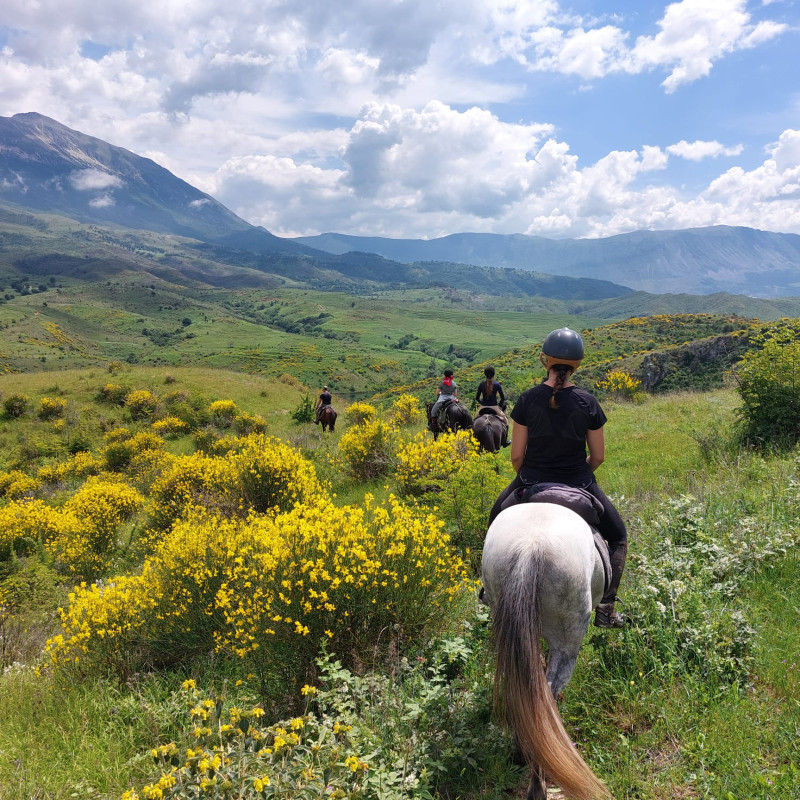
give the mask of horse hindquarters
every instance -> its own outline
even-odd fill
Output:
[[[503,425],[499,419],[488,414],[484,414],[475,419],[473,425],[473,431],[475,436],[482,448],[488,452],[493,453],[498,452],[501,446]]]
[[[496,656],[495,699],[498,704],[502,693],[504,717],[514,732],[520,750],[534,770],[529,798],[542,797],[538,768],[573,800],[592,800],[609,797],[608,792],[582,759],[565,730],[542,664],[541,636],[549,640],[551,656],[555,649],[548,636],[562,623],[552,624],[545,618],[552,606],[553,583],[551,576],[566,573],[591,594],[592,588],[584,585],[592,580],[593,568],[575,571],[572,564],[565,565],[553,559],[553,541],[569,534],[570,525],[588,526],[573,512],[561,507],[538,503],[512,507],[502,512],[489,529],[484,546],[482,577],[492,612],[492,630]],[[564,657],[574,665],[574,657],[585,632],[585,627]],[[584,607],[592,598],[581,597],[579,617],[584,617]],[[552,529],[554,523],[556,536],[549,536],[548,525]],[[566,593],[570,597],[583,594],[579,591]]]

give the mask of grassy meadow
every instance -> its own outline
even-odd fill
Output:
[[[109,360],[167,366],[187,365],[240,371],[276,378],[289,373],[310,387],[328,382],[338,393],[366,396],[440,372],[448,363],[458,367],[487,361],[525,342],[540,338],[556,325],[565,324],[564,314],[468,309],[441,300],[442,291],[417,291],[411,303],[403,290],[366,296],[293,290],[194,290],[156,282],[144,287],[135,282],[108,285],[81,283],[33,295],[19,296],[0,306],[3,343],[0,347],[0,368],[11,372],[101,366]],[[566,322],[577,326],[606,320],[566,316]]]
[[[338,405],[340,417],[333,435],[294,419],[306,393],[302,382],[195,365],[120,365],[0,376],[0,655],[1,659],[0,799],[238,797],[493,798],[520,791],[527,775],[513,760],[511,740],[493,718],[488,618],[475,598],[476,570],[488,507],[511,476],[508,452],[478,455],[465,434],[429,439],[414,395]],[[597,476],[628,522],[632,543],[621,595],[632,624],[623,631],[590,630],[560,711],[578,747],[616,798],[768,800],[799,795],[800,635],[793,619],[798,607],[798,452],[757,453],[735,445],[736,392],[723,389],[640,398],[635,402],[607,399],[607,459]],[[523,382],[499,361],[500,380]]]

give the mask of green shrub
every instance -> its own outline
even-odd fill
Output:
[[[27,395],[14,393],[10,395],[3,400],[3,407],[6,416],[10,418],[17,418],[23,415],[30,405],[30,399]]]
[[[746,353],[736,371],[738,379],[738,391],[742,401],[740,416],[742,433],[748,440],[766,444],[793,445],[800,439],[800,342],[776,329],[771,338],[764,342],[762,350]]]
[[[204,697],[192,679],[184,683],[182,700],[187,712],[180,740],[190,742],[186,749],[171,741],[150,751],[160,775],[139,792],[129,791],[122,800],[156,796],[183,800],[203,795],[202,784],[221,798],[293,800],[304,797],[398,800],[413,798],[498,796],[512,793],[521,781],[524,768],[507,765],[511,739],[491,720],[491,690],[488,681],[467,680],[465,674],[476,650],[486,649],[457,634],[435,642],[432,651],[399,660],[391,677],[377,673],[355,674],[327,655],[317,660],[318,684],[301,687],[305,707],[299,716],[269,725],[262,709],[238,698]],[[215,765],[215,784],[210,786],[207,766]]]

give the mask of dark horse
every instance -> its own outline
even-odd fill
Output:
[[[453,402],[446,403],[437,418],[432,420],[430,413],[433,403],[428,402],[426,405],[426,414],[428,421],[428,428],[433,434],[435,441],[440,433],[453,432],[460,430],[471,430],[473,422],[472,417],[468,409],[463,405],[459,403]],[[443,416],[444,420],[444,425],[439,423]]]
[[[319,422],[321,423],[323,432],[324,432],[329,428],[332,433],[335,428],[335,424],[337,417],[337,413],[331,405],[326,405],[321,408],[319,416]]]
[[[503,444],[504,438],[507,433],[507,426],[500,417],[488,410],[483,409],[475,419],[473,425],[473,432],[482,449],[491,453],[498,452]]]

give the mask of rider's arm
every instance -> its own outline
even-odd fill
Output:
[[[500,403],[505,403],[505,396],[502,387],[500,383],[496,384]]]
[[[528,431],[526,426],[514,421],[512,430],[511,453],[511,465],[518,474],[523,464],[528,439]]]
[[[588,430],[586,436],[587,445],[589,454],[587,458],[587,463],[593,472],[605,461],[605,449],[604,430],[602,427],[595,430]]]

